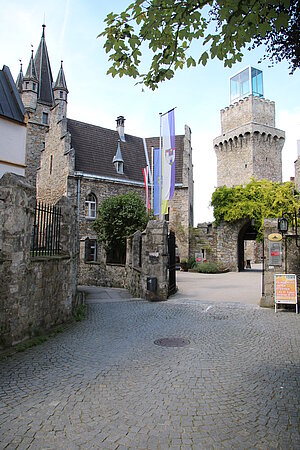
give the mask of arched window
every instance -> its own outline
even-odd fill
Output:
[[[97,202],[96,197],[94,194],[90,193],[86,198],[85,205],[85,214],[86,218],[91,219],[95,219],[96,217],[96,207]]]

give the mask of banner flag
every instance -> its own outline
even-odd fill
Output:
[[[161,214],[168,214],[168,200],[172,198],[174,194],[175,188],[175,120],[174,109],[165,114],[161,117],[162,141],[162,187],[161,210]]]
[[[146,199],[147,208],[147,212],[149,215],[150,207],[149,194],[148,185],[148,166],[144,168],[143,171],[145,185]]]
[[[153,166],[154,164],[153,173],[153,211],[154,215],[159,216],[160,212],[160,184],[159,180],[160,164],[160,149],[158,148],[154,148],[153,151]]]

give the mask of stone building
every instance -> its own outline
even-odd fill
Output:
[[[4,66],[0,73],[0,179],[4,173],[9,172],[24,176],[25,172],[26,135],[26,124],[25,111],[18,91],[17,90],[8,66]]]
[[[237,77],[241,93],[241,97],[231,94],[231,105],[221,110],[221,135],[214,139],[213,143],[217,158],[217,185],[229,187],[246,183],[253,177],[259,180],[264,179],[276,182],[282,181],[282,150],[285,139],[285,133],[275,127],[275,103],[263,98],[262,72],[250,67],[231,78],[231,83]],[[248,87],[250,80],[252,86],[258,83],[257,77],[261,78],[261,89],[256,91],[254,89],[247,91],[244,87],[246,74]]]
[[[152,146],[159,146],[159,138],[143,138],[130,135],[125,132],[125,119],[122,115],[117,118],[117,125],[115,130],[89,124],[67,118],[67,109],[68,91],[62,64],[55,83],[53,84],[50,64],[45,39],[45,26],[43,26],[42,38],[35,57],[32,53],[29,65],[25,76],[20,72],[17,83],[25,108],[29,115],[27,142],[26,176],[33,185],[36,179],[37,199],[55,204],[62,196],[70,197],[76,206],[80,240],[80,259],[79,282],[85,284],[117,284],[124,272],[124,265],[116,264],[122,262],[116,255],[106,255],[102,247],[98,245],[95,232],[92,226],[98,206],[107,197],[135,191],[145,200],[143,168],[150,166]],[[175,162],[176,172],[175,194],[169,205],[169,213],[167,219],[176,232],[179,252],[182,257],[188,257],[189,250],[190,227],[193,222],[193,170],[192,163],[191,130],[187,125],[183,135],[175,136],[176,158]]]
[[[275,102],[264,99],[262,71],[251,67],[247,67],[230,78],[230,105],[221,110],[221,135],[214,139],[213,144],[217,159],[217,187],[225,186],[229,187],[246,184],[253,178],[260,180],[265,179],[275,182],[282,182],[282,150],[285,139],[285,132],[275,127]],[[207,254],[209,261],[218,261],[226,265],[231,270],[243,270],[247,261],[260,262],[262,254],[261,245],[255,244],[256,233],[250,218],[231,224],[223,222],[217,227],[213,226],[209,243],[204,231],[207,227],[200,224],[194,232],[193,238],[194,254],[201,252]]]

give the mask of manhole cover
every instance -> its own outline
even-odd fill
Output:
[[[190,341],[187,339],[173,337],[171,338],[163,338],[155,340],[154,343],[156,345],[167,347],[183,347],[190,344]]]

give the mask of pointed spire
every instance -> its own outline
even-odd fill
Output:
[[[25,78],[28,79],[36,81],[38,81],[36,69],[33,57],[33,50],[31,50],[31,56],[30,60],[26,73]]]
[[[38,96],[38,100],[47,104],[52,105],[54,104],[54,100],[52,88],[53,80],[52,75],[48,53],[45,38],[45,29],[46,25],[43,25],[42,37],[37,51],[34,60],[37,73],[37,77],[39,82]]]
[[[21,60],[19,60],[20,62],[20,71],[17,78],[16,83],[17,88],[20,93],[22,93],[23,74],[22,68],[22,64]]]
[[[63,67],[63,61],[61,61],[61,66],[59,71],[58,74],[55,84],[54,89],[56,89],[65,90],[68,94],[68,91],[65,78]]]

